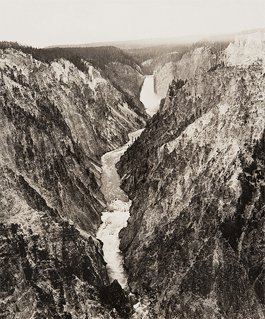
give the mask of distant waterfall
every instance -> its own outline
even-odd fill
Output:
[[[151,116],[153,116],[157,111],[158,110],[161,98],[155,93],[154,88],[154,76],[152,75],[148,75],[150,76],[146,76],[144,81],[140,95],[140,99],[141,101],[144,105],[147,113]]]

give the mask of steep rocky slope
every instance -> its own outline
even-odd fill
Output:
[[[143,117],[144,116],[143,107],[142,103],[139,101],[140,93],[144,80],[144,75],[143,75],[140,67],[136,63],[132,66],[118,62],[112,62],[105,65],[104,71],[107,76],[111,81],[116,88],[123,92],[128,102],[133,106],[134,106],[133,110],[138,114]]]
[[[163,98],[166,96],[169,85],[173,79],[189,79],[193,77],[197,74],[202,73],[221,64],[226,60],[223,54],[223,50],[227,48],[229,42],[220,40],[219,42],[209,42],[204,44],[199,42],[194,45],[198,48],[192,50],[191,48],[182,48],[182,50],[186,50],[185,54],[181,54],[181,49],[173,55],[167,55],[168,61],[164,60],[163,57],[156,58],[160,61],[154,69],[155,85],[156,93],[158,94]],[[237,36],[233,44],[229,44],[229,49],[226,50],[226,55],[229,55],[229,59],[231,59],[231,63],[244,63],[245,65],[249,65],[259,59],[264,59],[264,34],[265,34],[263,29],[254,33],[247,32]]]
[[[12,42],[0,41],[0,49],[15,49],[31,55],[36,60],[51,64],[53,61],[63,59],[71,62],[80,70],[86,73],[87,69],[86,62],[93,65],[98,70],[100,70],[100,75],[105,78],[117,89],[121,92],[126,100],[137,114],[145,119],[146,116],[143,105],[139,101],[139,95],[144,77],[141,68],[137,63],[135,59],[119,48],[111,46],[89,47],[69,47],[61,48],[57,47],[42,49],[21,45],[16,42]]]
[[[193,76],[186,80],[173,81],[158,113],[148,122],[147,127],[138,140],[127,151],[118,164],[118,168],[123,181],[122,186],[133,201],[128,225],[121,233],[121,249],[125,255],[125,262],[129,275],[129,284],[134,292],[149,298],[151,318],[221,318],[230,319],[245,318],[252,319],[265,317],[264,237],[265,171],[265,148],[264,61],[261,55],[251,59],[249,45],[253,45],[253,41],[240,41],[231,44],[224,53],[223,63],[205,72],[194,73],[193,58],[190,63]],[[263,38],[255,35],[257,42],[256,47],[262,47]],[[250,58],[236,58],[234,52],[238,55]]]
[[[180,60],[176,62],[169,62],[160,66],[156,69],[154,73],[155,81],[155,89],[157,94],[164,98],[167,93],[169,85],[173,79],[190,79],[197,75],[206,71],[219,64],[220,62],[220,57],[218,53],[213,51],[210,47],[199,47],[184,54]]]
[[[113,62],[106,65],[106,73],[108,74],[109,78],[113,80],[114,83],[118,86],[122,88],[122,90],[130,95],[135,97],[139,97],[140,93],[140,90],[144,80],[144,76],[141,72],[141,68],[136,66],[134,67],[117,62]]]
[[[11,49],[0,51],[0,120],[1,134],[0,157],[1,192],[0,235],[0,312],[2,318],[110,318],[113,306],[123,318],[129,310],[125,294],[116,282],[110,286],[103,259],[101,243],[93,237],[100,223],[100,214],[105,204],[100,188],[100,155],[125,143],[129,132],[143,126],[146,115],[142,112],[143,116],[136,113],[124,94],[115,88],[107,79],[103,78],[99,70],[84,61],[86,70],[81,71],[68,61],[63,59],[48,64],[35,59],[30,55]]]

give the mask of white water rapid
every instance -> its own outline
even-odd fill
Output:
[[[107,268],[110,279],[117,279],[124,290],[127,288],[127,277],[123,265],[123,258],[119,248],[119,233],[122,228],[126,227],[129,216],[129,210],[131,203],[126,195],[120,187],[120,179],[115,166],[125,151],[141,133],[144,130],[142,129],[130,134],[129,135],[130,141],[120,148],[107,153],[102,156],[102,191],[105,197],[107,204],[107,210],[102,213],[102,223],[98,231],[97,236],[103,243],[103,248],[104,258],[107,264]]]

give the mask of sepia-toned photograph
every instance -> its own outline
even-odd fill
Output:
[[[265,319],[265,0],[0,0],[0,308],[0,319]]]

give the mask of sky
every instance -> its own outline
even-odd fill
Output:
[[[265,0],[0,0],[0,41],[16,41],[20,43],[40,47],[52,45],[73,44],[80,44],[105,41],[116,41],[157,38],[183,37],[188,36],[223,34],[252,29],[265,27]]]

